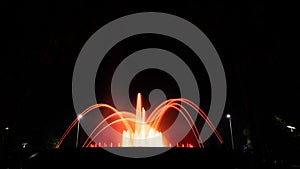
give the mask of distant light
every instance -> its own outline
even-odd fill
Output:
[[[293,132],[293,130],[297,129],[293,126],[287,125],[289,126],[285,126],[290,129],[291,129],[291,132]]]
[[[297,129],[295,127],[288,125],[287,128],[293,129]]]
[[[232,115],[228,114],[227,113],[226,118],[231,118],[231,116]]]
[[[80,115],[78,115],[78,120],[79,120],[83,117],[80,113]]]
[[[9,127],[6,127],[5,130],[9,130]]]
[[[31,159],[38,156],[39,154],[40,153],[35,153],[31,155],[28,159]]]
[[[22,148],[27,148],[25,147],[29,144],[27,143],[22,143]]]

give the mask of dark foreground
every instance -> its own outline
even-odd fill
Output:
[[[52,149],[35,152],[15,152],[15,155],[20,157],[23,153],[23,158],[10,159],[8,162],[8,168],[38,169],[47,168],[85,168],[83,169],[92,168],[128,168],[132,169],[137,168],[141,169],[144,168],[167,168],[174,167],[178,168],[180,167],[187,168],[187,167],[204,169],[205,168],[243,169],[270,168],[300,168],[300,162],[294,161],[281,160],[279,159],[262,161],[257,159],[251,154],[242,152],[223,150],[217,149],[217,150],[182,148],[174,148],[155,156],[144,158],[129,158],[116,155],[109,152],[101,148],[86,148],[84,149]],[[152,148],[122,148],[128,151],[151,151]]]

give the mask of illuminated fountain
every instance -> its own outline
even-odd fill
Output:
[[[142,97],[139,92],[137,96],[136,110],[135,114],[130,112],[124,111],[118,111],[113,107],[107,104],[96,104],[91,106],[86,109],[80,114],[82,117],[93,110],[99,108],[104,108],[109,110],[113,112],[113,113],[106,117],[101,121],[98,124],[93,130],[82,146],[83,147],[104,147],[108,146],[113,147],[172,147],[168,140],[161,131],[158,130],[161,124],[163,118],[165,114],[172,110],[178,111],[180,115],[182,115],[191,129],[193,136],[197,139],[198,147],[203,148],[205,147],[201,139],[199,131],[186,107],[182,106],[185,104],[191,107],[210,127],[212,129],[218,140],[222,145],[223,141],[220,135],[208,117],[196,104],[189,100],[184,98],[179,98],[166,100],[156,107],[148,117],[146,117],[146,112],[142,105]],[[105,141],[104,143],[93,144],[93,141],[102,133],[107,129],[115,125],[121,125],[121,124],[125,126],[125,128],[119,132],[122,133],[121,138],[114,138],[108,145]],[[78,118],[76,118],[71,124],[65,132],[61,138],[55,148],[59,148],[63,141],[72,129],[78,122]],[[176,147],[193,147],[195,146],[189,143],[179,145],[177,142]]]
[[[124,130],[122,136],[122,147],[133,147],[131,146],[138,147],[164,147],[163,138],[162,133],[158,131],[150,125],[146,123],[146,115],[145,110],[142,106],[142,100],[141,95],[142,94],[138,93],[136,109],[135,129],[132,133],[131,130]]]

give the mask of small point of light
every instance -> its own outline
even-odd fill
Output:
[[[22,143],[22,148],[27,148],[25,147],[29,144],[27,143]]]
[[[31,155],[28,159],[30,159],[38,156],[39,154],[40,153],[35,153]]]
[[[295,127],[288,125],[287,128],[293,129],[297,129]]]
[[[227,113],[226,118],[231,118],[231,116],[232,115],[228,114]]]
[[[286,127],[290,129],[291,131],[292,133],[294,129],[295,131],[296,127],[288,125]]]
[[[81,115],[81,114],[77,116],[79,117],[77,117],[79,121],[83,116]]]
[[[5,130],[9,130],[9,127],[6,127]]]

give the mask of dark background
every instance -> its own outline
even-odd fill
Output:
[[[227,79],[228,93],[224,114],[228,113],[232,115],[233,132],[236,149],[242,151],[247,139],[243,131],[249,129],[253,148],[252,152],[261,160],[280,159],[295,151],[299,154],[299,96],[299,78],[298,53],[299,39],[297,26],[299,21],[297,5],[286,2],[266,2],[256,1],[232,2],[219,2],[215,1],[201,2],[186,1],[169,3],[153,2],[113,2],[109,3],[65,2],[56,1],[14,3],[7,1],[3,1],[0,6],[1,56],[0,66],[1,106],[0,112],[1,148],[7,148],[8,152],[20,149],[25,141],[31,149],[44,149],[51,148],[75,117],[72,100],[72,78],[73,68],[80,50],[89,37],[103,25],[122,16],[137,12],[154,11],[171,13],[190,21],[201,29],[213,43],[223,63]],[[228,121],[224,116],[218,127],[225,141],[224,146],[230,150],[230,137]],[[292,133],[285,125],[291,125],[297,127]],[[70,144],[76,141],[70,136]],[[4,129],[9,126],[9,130]]]

